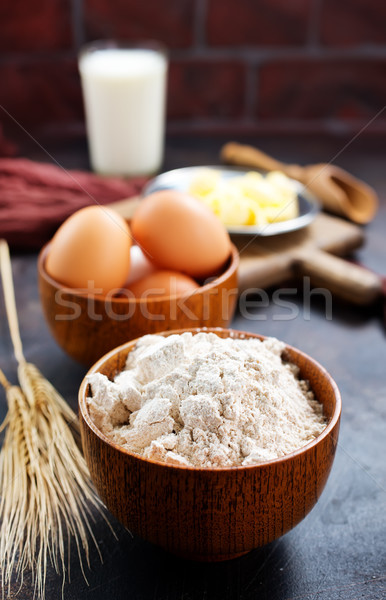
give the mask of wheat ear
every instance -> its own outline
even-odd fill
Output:
[[[10,587],[12,577],[16,576],[22,586],[23,576],[26,570],[31,571],[36,598],[44,599],[47,567],[51,563],[66,581],[68,569],[66,547],[72,537],[75,541],[82,571],[85,577],[84,562],[89,565],[89,537],[100,551],[92,531],[93,509],[97,508],[104,516],[102,505],[92,485],[85,461],[71,432],[70,426],[78,426],[76,415],[61,396],[34,365],[25,360],[19,330],[8,244],[0,239],[0,263],[6,309],[11,336],[18,365],[18,376],[20,387],[11,385],[0,370],[0,382],[6,390],[8,412],[2,426],[6,430],[4,443],[0,453],[0,568],[2,572],[3,590]]]

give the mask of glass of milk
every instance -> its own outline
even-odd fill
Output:
[[[79,58],[79,69],[81,77],[91,164],[94,171],[104,174],[131,175],[148,175],[158,171],[162,163],[164,146],[167,58],[164,50],[155,43],[144,44],[129,47],[112,41],[102,41],[90,44],[81,51]]]

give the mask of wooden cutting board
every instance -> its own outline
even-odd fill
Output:
[[[240,253],[239,282],[240,292],[252,288],[265,288],[275,285],[279,285],[289,279],[298,276],[309,276],[313,285],[327,288],[337,295],[348,301],[362,305],[371,303],[381,295],[382,285],[380,278],[375,274],[340,258],[349,254],[364,243],[364,234],[361,228],[340,218],[320,213],[308,227],[294,232],[268,237],[244,236],[231,236]],[[139,201],[138,199],[130,199],[109,205],[129,221]]]
[[[314,285],[327,288],[342,298],[361,305],[373,302],[381,293],[382,285],[379,277],[375,274],[338,257],[347,255],[364,243],[364,234],[361,228],[340,218],[320,213],[308,227],[291,233],[270,237],[247,238],[243,236],[234,236],[233,240],[240,252],[239,284],[241,291],[254,287],[263,288],[279,284],[295,276],[309,276]]]

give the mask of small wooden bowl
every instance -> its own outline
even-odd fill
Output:
[[[146,334],[186,327],[228,327],[234,314],[238,295],[237,274],[239,259],[238,251],[233,244],[230,258],[222,274],[193,292],[183,296],[158,297],[142,299],[111,297],[100,297],[75,290],[64,286],[50,277],[45,270],[45,260],[50,247],[48,243],[40,252],[38,260],[38,277],[40,296],[44,314],[53,336],[61,348],[77,361],[89,366],[110,350],[125,342]]]
[[[309,381],[316,397],[323,405],[328,424],[323,432],[313,441],[302,448],[284,457],[253,466],[225,468],[201,468],[174,466],[140,457],[109,441],[95,426],[89,416],[86,399],[89,394],[89,387],[85,379],[79,390],[79,405],[83,450],[96,489],[110,512],[133,533],[173,553],[196,560],[217,561],[236,557],[280,537],[300,522],[315,505],[326,483],[333,461],[337,444],[341,409],[340,393],[334,381],[324,368],[311,358],[298,350],[288,346],[286,352],[289,360],[299,366],[301,377]],[[136,344],[134,340],[115,349],[99,360],[88,373],[100,372],[112,378],[124,368],[127,356]],[[207,329],[222,337],[251,338],[265,339],[263,336],[223,329]],[[181,333],[185,330],[161,334]]]

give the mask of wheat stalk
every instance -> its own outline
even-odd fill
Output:
[[[57,572],[62,574],[64,585],[68,568],[66,550],[71,538],[75,540],[82,572],[86,580],[84,562],[89,566],[89,537],[100,552],[91,528],[92,510],[96,508],[106,520],[101,503],[93,488],[85,461],[71,432],[70,427],[78,428],[77,417],[62,397],[33,364],[27,362],[24,358],[18,324],[8,245],[0,239],[0,264],[7,315],[16,358],[18,362],[18,376],[20,387],[11,385],[0,369],[0,382],[6,390],[8,412],[0,430],[6,429],[4,443],[0,453],[0,565],[3,588],[10,590],[11,580],[15,575],[22,586],[24,572],[31,571],[35,596],[40,599],[44,599],[47,568],[51,563]]]

